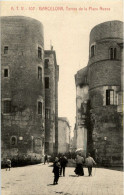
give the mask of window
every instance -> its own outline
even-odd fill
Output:
[[[45,119],[50,119],[50,109],[45,109]]]
[[[38,47],[38,58],[40,58],[41,60],[42,56],[42,51],[40,47]]]
[[[38,114],[41,114],[42,116],[42,102],[39,101],[38,104]]]
[[[45,88],[48,89],[49,87],[49,77],[45,77]]]
[[[114,105],[114,90],[106,90],[106,105]]]
[[[8,69],[4,69],[4,77],[8,77]]]
[[[3,111],[5,113],[10,113],[11,111],[11,101],[10,100],[6,100],[5,102],[4,100],[4,104]]]
[[[42,79],[42,68],[40,67],[38,67],[38,79]]]
[[[95,54],[95,45],[91,46],[91,56],[92,58]]]
[[[11,145],[13,145],[13,146],[17,144],[17,137],[13,136],[12,136],[10,140]]]
[[[117,49],[115,48],[110,48],[110,58],[111,60],[116,59],[117,55],[116,57],[117,53]]]
[[[45,68],[48,68],[49,63],[49,59],[45,59]]]
[[[4,49],[4,54],[8,54],[8,46],[5,46]]]

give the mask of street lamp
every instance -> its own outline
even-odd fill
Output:
[[[107,139],[107,137],[104,137],[105,142]]]

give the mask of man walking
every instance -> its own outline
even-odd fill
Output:
[[[44,159],[44,165],[47,161],[48,164],[48,158],[47,154],[45,154]]]
[[[65,168],[68,162],[67,158],[63,155],[62,156],[60,159],[60,163],[61,167],[60,172],[60,174],[61,176],[63,171],[63,176],[65,176]]]
[[[56,156],[55,159],[53,166],[54,179],[53,184],[54,185],[58,184],[59,176],[59,171],[60,165],[58,161],[58,158]]]
[[[88,155],[88,156],[85,161],[86,165],[88,168],[89,177],[90,176],[92,176],[92,169],[93,165],[96,165],[96,163],[92,157],[91,156],[89,152]]]

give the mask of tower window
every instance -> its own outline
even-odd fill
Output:
[[[8,69],[4,69],[4,77],[8,77]]]
[[[38,104],[38,114],[41,114],[42,116],[42,102],[39,101]]]
[[[38,67],[38,79],[42,79],[42,68],[40,67]]]
[[[17,144],[17,138],[14,136],[12,136],[10,140],[11,145],[13,145],[13,146]]]
[[[4,49],[4,54],[8,54],[8,46],[5,46]]]
[[[47,109],[46,107],[45,112],[45,119],[49,119],[50,117],[50,109]]]
[[[48,68],[49,63],[49,59],[45,59],[45,68]]]
[[[110,59],[112,60],[117,58],[117,49],[115,48],[110,48]]]
[[[49,87],[49,77],[45,77],[45,88],[48,89]]]
[[[106,90],[106,105],[114,105],[114,90]]]
[[[42,50],[39,46],[38,49],[38,58],[40,58],[41,60],[42,56]]]
[[[6,113],[10,113],[11,111],[11,101],[9,100],[5,100],[4,103],[3,112]]]
[[[92,45],[91,48],[91,56],[92,58],[95,54],[95,45]]]

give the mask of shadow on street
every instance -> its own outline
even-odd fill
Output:
[[[118,171],[124,171],[123,168],[124,167],[109,167],[105,168],[108,169]]]

